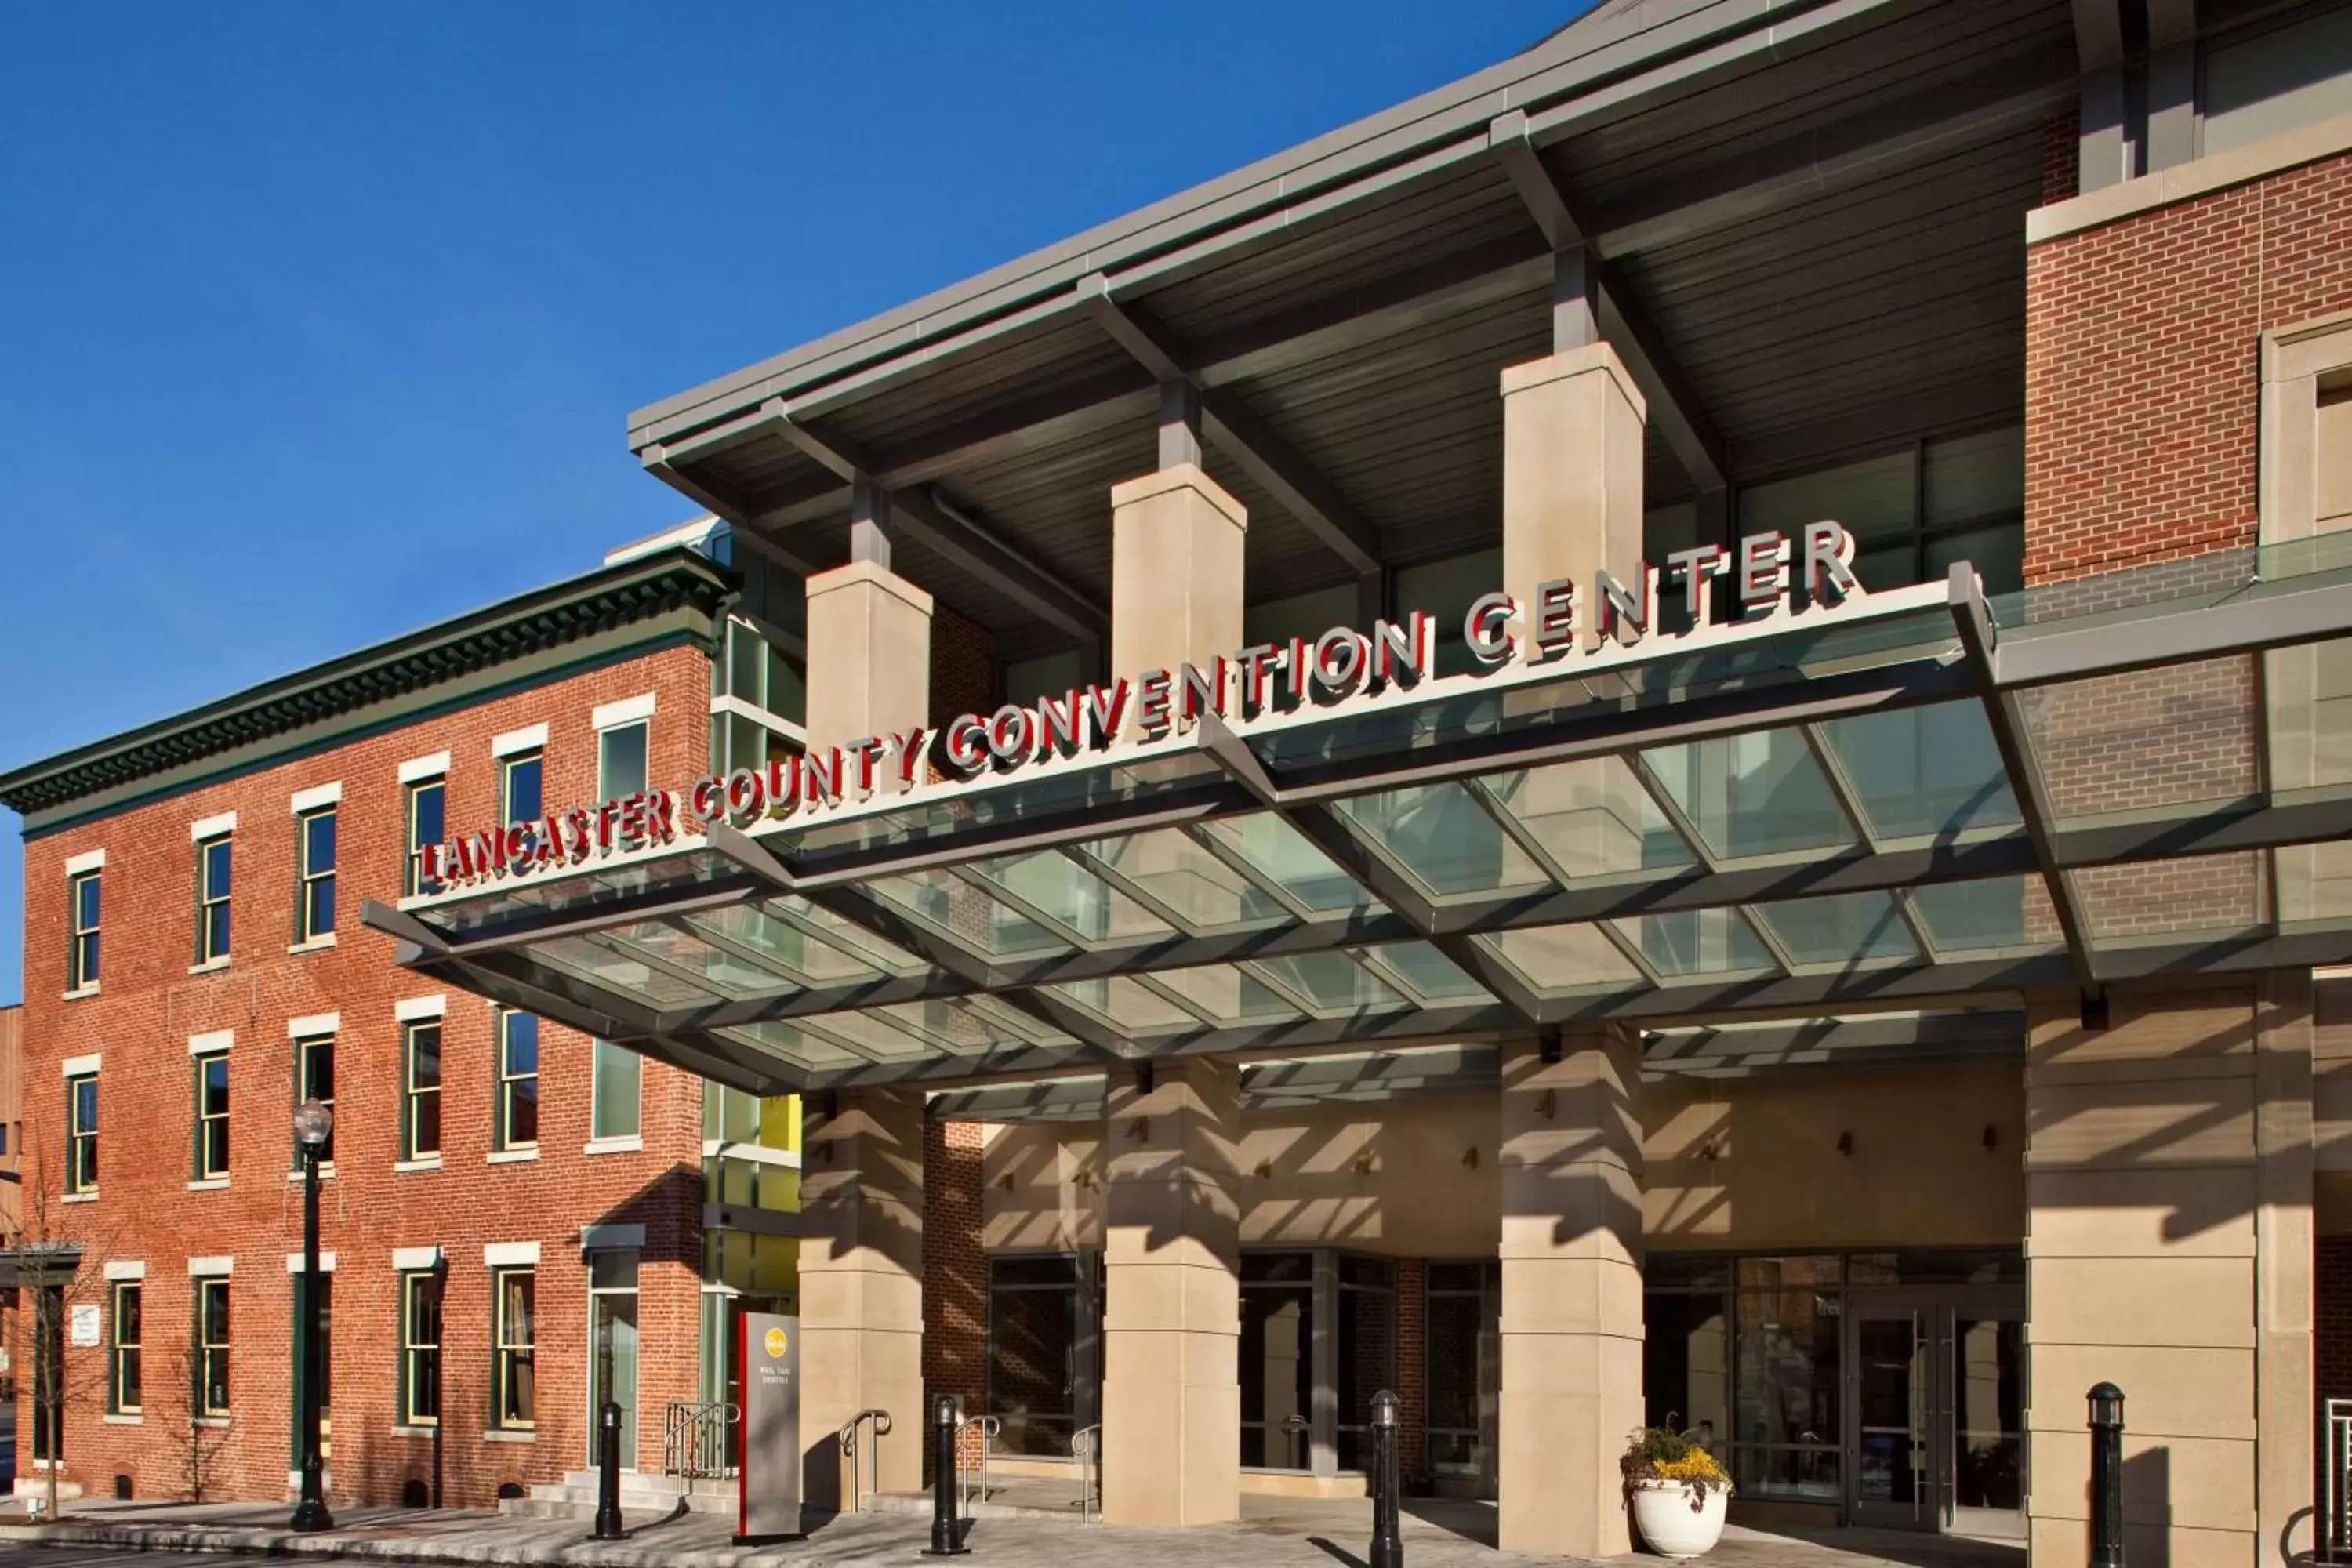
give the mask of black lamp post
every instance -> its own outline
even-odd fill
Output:
[[[300,1496],[289,1528],[299,1533],[332,1529],[332,1519],[323,1500],[323,1463],[321,1454],[321,1416],[319,1378],[317,1305],[320,1298],[320,1156],[332,1128],[332,1110],[315,1098],[298,1105],[293,1116],[293,1128],[304,1174],[304,1262],[298,1314],[298,1354],[301,1376],[300,1425]]]

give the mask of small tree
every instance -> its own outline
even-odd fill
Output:
[[[175,1353],[173,1373],[180,1429],[184,1438],[182,1453],[182,1480],[189,1502],[203,1503],[228,1436],[224,1422],[205,1415],[200,1397],[201,1372],[193,1348],[184,1346]]]
[[[57,1519],[58,1468],[65,1415],[69,1405],[104,1394],[111,1373],[106,1357],[71,1359],[65,1354],[67,1330],[79,1306],[98,1310],[105,1292],[103,1269],[81,1267],[85,1257],[103,1257],[121,1232],[119,1223],[96,1238],[66,1225],[67,1213],[44,1146],[27,1140],[18,1225],[6,1240],[16,1258],[20,1293],[15,1363],[32,1367],[30,1384],[36,1432],[47,1431],[51,1450],[44,1482],[45,1518]]]

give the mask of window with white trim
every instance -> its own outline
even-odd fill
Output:
[[[296,1105],[314,1099],[332,1112],[335,1096],[334,1066],[336,1039],[332,1034],[306,1037],[296,1041]],[[319,1163],[322,1168],[334,1164],[334,1129],[331,1121],[328,1133],[319,1151]]]
[[[226,1277],[207,1277],[195,1279],[193,1320],[194,1401],[198,1416],[225,1417],[230,1414],[230,1279]]]
[[[337,808],[330,805],[300,815],[297,821],[298,888],[295,939],[298,944],[314,942],[334,932],[337,851]]]
[[[508,825],[538,821],[543,814],[543,752],[534,748],[499,758],[500,780],[501,820]]]
[[[199,841],[195,847],[196,862],[195,963],[202,964],[226,960],[230,955],[230,923],[234,834],[225,833]]]
[[[69,1076],[66,1080],[67,1117],[68,1127],[65,1189],[68,1194],[96,1193],[99,1181],[99,1080],[95,1071]]]
[[[404,786],[405,858],[404,872],[404,897],[438,890],[437,880],[429,884],[423,872],[423,852],[426,846],[444,842],[446,823],[446,779],[436,776],[413,782]]]
[[[401,1352],[398,1373],[399,1425],[414,1426],[436,1426],[440,1414],[440,1370],[443,1276],[438,1269],[404,1270],[399,1275]]]
[[[113,1415],[137,1415],[142,1410],[142,1285],[137,1280],[117,1280],[110,1285],[110,1321],[111,1342],[109,1353],[108,1410]]]
[[[494,1147],[504,1152],[537,1147],[539,1131],[539,1072],[540,1021],[535,1015],[508,1009],[499,1015]]]
[[[527,1267],[495,1269],[493,1276],[494,1322],[494,1425],[500,1429],[530,1430],[535,1426],[535,1269]]]
[[[646,790],[648,782],[649,721],[638,720],[599,731],[597,801],[624,799]]]
[[[635,1052],[600,1038],[592,1041],[592,1139],[601,1141],[630,1138],[641,1135],[642,1058]]]
[[[208,1050],[192,1058],[194,1106],[193,1174],[199,1181],[225,1180],[230,1175],[230,1100],[229,1058],[227,1050]]]
[[[402,1120],[402,1159],[408,1162],[437,1158],[441,1152],[441,1068],[442,1019],[434,1017],[411,1021],[404,1026]]]
[[[79,992],[99,984],[100,977],[102,868],[93,868],[72,875],[68,882],[69,936],[68,991]]]

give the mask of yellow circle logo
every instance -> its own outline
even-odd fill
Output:
[[[772,1327],[765,1332],[764,1342],[766,1352],[772,1358],[782,1358],[787,1350],[787,1335],[781,1328]]]

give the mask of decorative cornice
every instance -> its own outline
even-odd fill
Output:
[[[412,695],[510,662],[685,609],[708,616],[712,627],[700,640],[714,653],[717,624],[737,592],[728,571],[693,550],[679,547],[604,567],[266,683],[212,703],[0,775],[0,803],[24,815],[47,810],[175,768]]]

